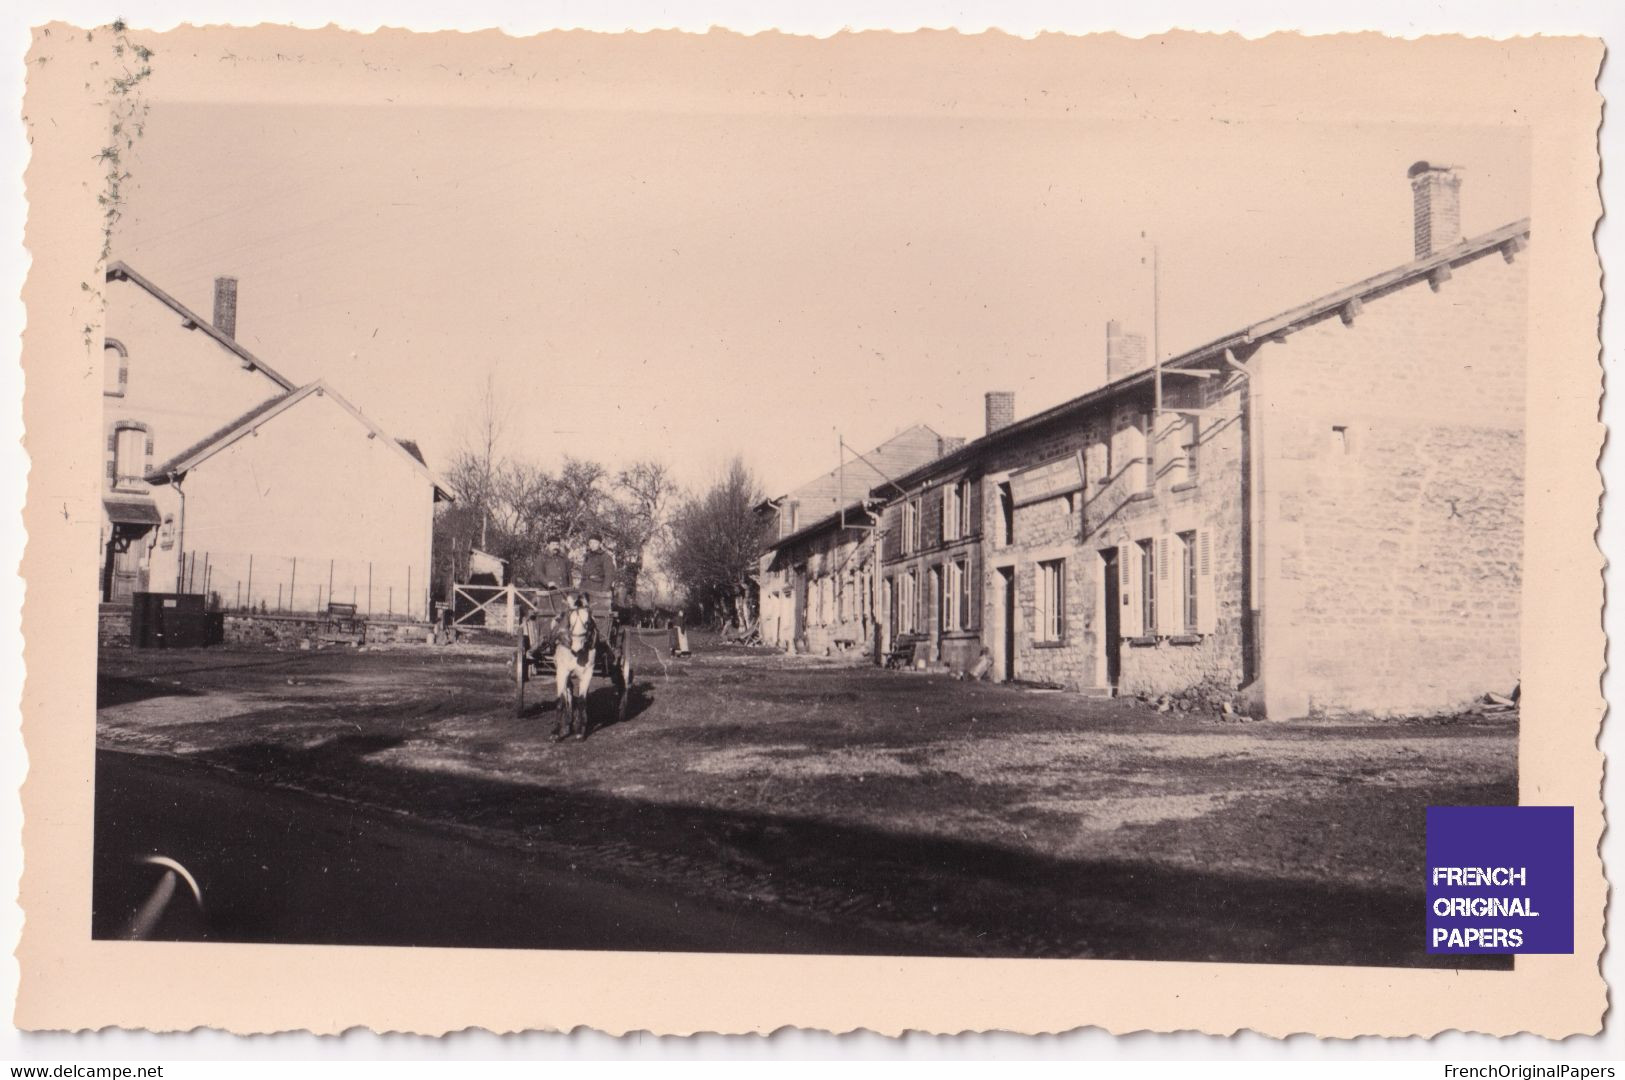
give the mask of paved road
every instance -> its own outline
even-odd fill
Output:
[[[187,867],[200,882],[206,910],[200,915],[184,893],[176,894],[153,938],[287,943],[739,952],[888,954],[885,938],[794,917],[754,903],[725,907],[664,891],[601,880],[523,849],[490,845],[367,808],[262,785],[210,767],[102,750],[97,756],[93,932],[99,937],[117,936],[162,873],[137,862],[145,854],[165,854]]]

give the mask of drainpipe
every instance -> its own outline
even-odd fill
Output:
[[[179,497],[179,509],[176,526],[177,575],[176,582],[176,593],[184,592],[185,545],[184,547],[185,511],[185,495],[182,485],[182,474],[172,471],[167,478]]]

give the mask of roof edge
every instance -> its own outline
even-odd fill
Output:
[[[1531,233],[1531,218],[1525,217],[1473,238],[1467,238],[1442,251],[1400,265],[1321,296],[1164,360],[1162,367],[1189,365],[1231,348],[1254,345],[1290,334],[1349,303],[1404,286],[1445,266],[1452,267],[1501,247],[1513,238]],[[907,488],[939,471],[959,467],[982,451],[998,443],[1152,381],[1154,368],[1147,367],[969,442],[958,450],[922,466],[895,480],[896,487]],[[874,496],[883,489],[875,488],[870,491]]]
[[[257,369],[288,392],[297,389],[296,384],[265,363],[233,338],[227,335],[121,260],[114,260],[106,266],[104,277],[108,280],[122,279],[131,281],[177,313],[187,322],[203,331],[220,345],[240,358],[253,369]]]

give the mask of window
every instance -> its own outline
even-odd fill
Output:
[[[919,499],[913,499],[904,503],[902,509],[902,550],[905,555],[918,551],[921,545],[921,508]]]
[[[113,339],[106,339],[104,345],[104,396],[124,396],[128,378],[128,364],[127,351],[121,343]]]
[[[1065,559],[1058,559],[1039,563],[1036,585],[1036,628],[1040,642],[1060,642],[1064,640],[1065,622]]]
[[[1346,425],[1334,425],[1331,430],[1332,436],[1331,441],[1333,455],[1348,455],[1351,451],[1351,443],[1349,430]]]
[[[1179,548],[1182,562],[1183,607],[1183,634],[1198,634],[1200,625],[1198,608],[1199,602],[1197,533],[1193,531],[1178,533]]]
[[[1151,637],[1157,635],[1156,549],[1154,541],[1148,539],[1139,542],[1140,588],[1141,636]]]
[[[971,578],[967,559],[955,561],[957,576],[957,589],[955,603],[957,610],[957,628],[968,629],[975,624],[975,614],[972,609],[971,598]]]
[[[1007,546],[1014,543],[1014,508],[1012,487],[1008,481],[998,484],[998,490],[1000,514],[1000,544]]]
[[[175,515],[171,513],[164,516],[160,532],[160,545],[163,550],[171,550],[175,542]]]
[[[1201,416],[1188,414],[1182,417],[1184,422],[1181,443],[1184,469],[1183,482],[1192,484],[1198,479],[1199,473],[1200,428],[1201,424]]]
[[[795,532],[799,525],[799,501],[790,501],[786,507],[784,536]]]
[[[972,489],[970,480],[963,478],[945,492],[944,505],[944,539],[949,540],[962,539],[971,536],[975,531],[972,519]]]
[[[146,468],[148,433],[138,426],[117,426],[114,433],[114,485],[120,488],[140,488],[145,486],[144,477]]]
[[[941,627],[945,632],[965,629],[968,610],[968,577],[965,560],[956,560],[947,564],[942,607]]]
[[[1101,487],[1108,485],[1113,480],[1113,462],[1112,441],[1109,431],[1102,429],[1097,431],[1094,441],[1090,447],[1088,465],[1095,484]]]
[[[917,592],[917,578],[915,570],[909,570],[898,579],[898,592],[897,596],[898,610],[897,626],[899,633],[912,634],[917,630],[918,597]]]

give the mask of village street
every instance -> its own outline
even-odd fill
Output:
[[[1159,713],[1145,705],[903,673],[720,644],[697,635],[691,660],[663,657],[664,635],[632,640],[638,675],[628,718],[579,743],[552,744],[540,692],[524,717],[514,717],[507,651],[495,643],[275,652],[260,650],[103,651],[99,668],[96,932],[111,934],[143,896],[129,860],[156,851],[182,861],[199,877],[208,913],[166,922],[173,936],[292,942],[833,952],[1426,965],[1422,944],[1423,807],[1516,802],[1516,717],[1469,715],[1427,721],[1244,723],[1200,712]],[[1500,966],[1501,957],[1448,957],[1449,965]],[[600,723],[612,712],[607,690],[593,701]]]

